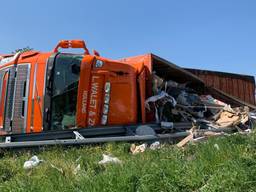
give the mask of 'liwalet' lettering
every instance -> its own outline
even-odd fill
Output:
[[[90,99],[89,107],[88,124],[90,126],[94,126],[96,122],[96,112],[98,101],[98,94],[99,86],[99,82],[96,81],[99,79],[99,76],[92,76],[91,90]]]

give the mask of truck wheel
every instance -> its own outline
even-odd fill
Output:
[[[140,125],[142,126],[138,126],[136,129],[136,135],[142,136],[145,135],[154,135],[155,137],[156,133],[154,130],[154,129],[147,125]]]

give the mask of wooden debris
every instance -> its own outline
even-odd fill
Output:
[[[186,144],[192,140],[193,140],[193,133],[191,132],[188,136],[181,140],[177,145],[177,147],[182,147],[186,145]]]

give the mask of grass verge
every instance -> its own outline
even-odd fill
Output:
[[[172,145],[166,145],[159,150],[154,151],[150,150],[140,154],[134,155],[129,154],[129,150],[130,144],[126,143],[118,144],[112,143],[99,146],[86,146],[78,148],[65,148],[57,147],[38,151],[6,152],[0,160],[0,191],[34,191],[91,191],[148,191],[186,191],[256,191],[256,133],[248,135],[235,135],[210,139],[206,142],[193,145],[189,145],[184,149],[180,149]],[[31,171],[27,171],[23,169],[24,162],[29,159],[32,155],[36,155],[45,161]],[[119,158],[122,162],[122,164],[99,165],[98,163],[102,158],[102,153],[111,154]],[[81,169],[76,175],[74,172],[75,168],[80,164]],[[57,168],[52,167],[53,164]]]

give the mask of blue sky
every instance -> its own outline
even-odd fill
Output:
[[[90,49],[97,49],[102,56],[114,59],[151,52],[184,67],[197,68],[255,75],[256,71],[256,0],[160,0],[156,1],[150,0],[114,0],[100,1],[74,0],[70,1],[66,0],[6,0],[1,2],[0,16],[1,20],[0,41],[0,53],[7,53],[19,48],[29,46],[37,50],[48,51],[52,49],[60,39],[84,39]]]

